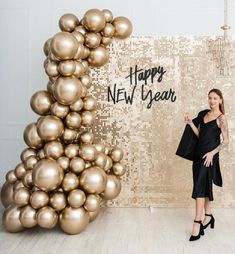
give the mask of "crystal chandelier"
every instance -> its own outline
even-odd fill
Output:
[[[224,0],[224,24],[221,28],[223,31],[223,36],[218,36],[214,41],[213,39],[209,40],[208,45],[208,53],[210,54],[211,58],[215,63],[218,71],[219,76],[225,76],[223,77],[229,76],[232,74],[232,70],[235,66],[235,44],[233,40],[232,36],[229,35],[229,31],[230,27],[228,24],[228,14],[227,7],[228,9],[227,0]]]

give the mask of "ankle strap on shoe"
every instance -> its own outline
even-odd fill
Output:
[[[193,221],[196,223],[202,224],[200,223],[203,221],[199,220],[200,221],[195,220]]]
[[[208,216],[212,217],[212,214],[207,214],[205,213],[206,216]]]

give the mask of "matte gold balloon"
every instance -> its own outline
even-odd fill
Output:
[[[64,149],[62,144],[58,141],[51,141],[47,143],[46,144],[44,147],[45,154],[47,158],[56,159],[63,155]]]
[[[25,166],[26,170],[30,170],[33,169],[34,165],[37,163],[38,159],[38,157],[34,155],[30,155],[32,156],[27,157],[24,162],[24,168]]]
[[[68,32],[59,32],[52,38],[51,45],[51,51],[58,59],[63,60],[73,59],[77,51],[78,45],[78,43],[76,39],[73,35]]]
[[[95,110],[97,105],[97,101],[96,100],[93,96],[89,95],[87,96],[83,99],[84,106],[83,104],[84,111],[85,110]]]
[[[89,212],[89,222],[91,222],[95,220],[98,216],[101,209],[100,210],[100,206],[96,211],[93,212]]]
[[[51,107],[51,114],[60,118],[62,118],[66,117],[66,116],[69,112],[69,106],[63,105],[57,102],[56,102],[52,104]]]
[[[15,174],[18,179],[22,179],[25,173],[26,173],[26,169],[24,165],[24,163],[19,163],[15,168],[14,173],[15,171]]]
[[[45,67],[46,74],[51,77],[55,77],[59,75],[58,69],[58,65],[56,61],[51,61],[47,63]]]
[[[33,176],[32,174],[34,184],[40,189],[46,191],[50,191],[55,189],[58,188],[61,183],[63,179],[64,174],[63,170],[57,162],[53,160],[49,159],[41,159],[35,166],[33,172]]]
[[[111,151],[111,155],[110,156],[114,162],[119,162],[123,157],[123,150],[120,148],[115,148]]]
[[[69,105],[73,103],[80,98],[80,97],[82,90],[82,85],[80,81],[75,77],[59,77],[56,81],[54,86],[53,93],[54,96],[58,102],[64,105]]]
[[[102,37],[101,44],[105,46],[107,46],[112,42],[112,38],[110,37]]]
[[[71,159],[72,158],[77,156],[79,152],[79,146],[76,144],[70,144],[66,146],[65,151],[65,155],[69,158]]]
[[[79,154],[84,160],[90,161],[94,161],[96,159],[97,155],[97,151],[95,147],[91,144],[83,144],[80,149]]]
[[[107,23],[104,28],[101,32],[101,34],[105,37],[112,37],[114,35],[115,29],[113,25],[109,23]]]
[[[58,220],[58,216],[54,209],[48,206],[42,208],[37,212],[36,217],[38,225],[43,228],[47,228],[50,229],[56,226]]]
[[[83,132],[80,136],[81,143],[82,142],[85,144],[92,144],[94,140],[94,134],[90,132]]]
[[[90,48],[97,48],[100,44],[101,40],[101,36],[97,33],[95,33],[89,32],[91,33],[87,33],[85,36],[85,45]]]
[[[83,57],[85,53],[85,51],[84,53],[85,49],[84,45],[83,45],[80,43],[78,43],[78,48],[76,53],[74,57],[74,59],[78,60],[83,58]]]
[[[72,32],[79,23],[79,22],[78,18],[74,15],[69,13],[62,15],[59,21],[59,26],[62,31],[71,32]]]
[[[17,205],[13,204],[11,205],[9,205],[5,210],[3,214],[2,220],[4,228],[9,232],[14,233],[19,232],[23,230],[24,230],[24,228],[21,223],[19,218],[21,209]]]
[[[32,170],[28,170],[24,175],[22,179],[22,181],[23,185],[27,188],[31,188],[33,187],[32,174]]]
[[[82,190],[78,189],[75,189],[71,191],[70,192],[67,198],[68,200],[69,205],[74,208],[78,208],[82,206],[85,202],[86,200],[86,196],[84,192]]]
[[[74,111],[78,112],[82,110],[83,106],[83,101],[81,98],[77,100],[77,101],[70,105],[70,109],[73,111]]]
[[[73,129],[78,130],[80,128],[81,124],[81,117],[78,113],[74,112],[72,112],[68,114],[65,119],[65,123],[67,127]]]
[[[37,211],[29,205],[28,205],[24,207],[23,206],[20,212],[20,216],[19,217],[21,223],[23,227],[27,228],[31,228],[37,225],[36,215]]]
[[[1,202],[4,207],[6,207],[14,202],[13,197],[14,192],[13,189],[13,184],[9,183],[10,182],[5,182],[2,187],[1,190]]]
[[[101,202],[99,195],[89,194],[86,198],[86,200],[84,204],[84,208],[89,212],[93,212],[97,210],[98,208],[99,210],[100,204],[100,200]]]
[[[80,177],[80,186],[87,192],[91,194],[98,194],[104,191],[107,181],[107,176],[103,169],[100,168],[96,166],[95,166],[88,168],[83,171]]]
[[[89,222],[89,215],[88,213],[83,207],[79,208],[66,207],[60,214],[59,217],[59,224],[63,231],[69,234],[77,234],[83,231]]]
[[[7,171],[9,172],[7,173],[5,178],[7,182],[12,184],[16,182],[17,180],[16,173],[15,175],[15,170],[9,170],[11,171]]]
[[[103,144],[99,143],[96,143],[92,145],[96,146],[95,147],[98,153],[104,153],[105,151],[105,146]]]
[[[22,188],[17,189],[14,193],[13,197],[15,204],[20,205],[18,206],[23,206],[28,204],[30,196],[30,193],[28,189],[24,187],[20,187]]]
[[[85,39],[83,34],[78,31],[77,32],[76,30],[72,32],[72,34],[77,40],[79,44],[80,42],[80,45],[84,44]]]
[[[105,165],[104,170],[108,172],[112,167],[113,166],[113,162],[111,158],[108,156],[107,155],[107,160]]]
[[[75,66],[76,66],[74,74],[74,76],[78,78],[84,74],[85,70],[84,66],[83,66],[82,62],[78,61],[75,61]]]
[[[77,131],[72,129],[67,128],[66,127],[62,136],[62,140],[66,143],[67,143],[71,142],[75,140],[77,135]]]
[[[65,208],[67,203],[66,200],[65,194],[62,192],[54,192],[56,193],[52,193],[50,197],[50,206],[54,208],[56,211],[60,211],[64,209]]]
[[[117,176],[121,176],[125,174],[126,170],[123,164],[122,164],[118,162],[116,164],[115,162],[112,168],[113,173]]]
[[[59,71],[61,75],[65,76],[69,76],[73,75],[74,71],[75,73],[76,66],[74,61],[72,60],[64,60],[66,61],[61,61],[58,66],[58,71]]]
[[[55,116],[48,115],[40,118],[37,123],[37,132],[39,136],[40,136],[42,140],[49,141],[55,140],[61,136],[63,134],[64,128],[63,121],[62,123],[61,119]]]
[[[82,125],[88,127],[92,125],[95,120],[96,114],[92,111],[83,111],[81,115],[82,121]]]
[[[39,135],[38,135],[36,123],[31,123],[27,125],[24,131],[24,140],[27,145],[32,148],[37,149],[42,147],[43,143],[43,142]]]
[[[46,192],[40,190],[36,190],[38,191],[34,191],[31,195],[30,198],[30,202],[31,206],[35,209],[40,209],[42,207],[46,206],[48,204],[49,200],[49,198]]]
[[[85,168],[85,162],[82,158],[78,157],[75,157],[71,159],[70,163],[70,167],[71,171],[75,173],[76,174],[78,174],[82,172]]]
[[[37,153],[38,152],[34,149],[30,148],[25,148],[21,153],[20,157],[22,161],[23,162],[24,162],[26,158],[32,155],[36,155]]]
[[[94,163],[95,163],[95,165],[100,167],[104,169],[107,161],[107,155],[106,155],[103,153],[98,153],[98,154]]]
[[[37,154],[37,156],[40,160],[41,159],[45,158],[45,153],[43,148],[39,150]]]
[[[70,162],[69,158],[65,156],[61,156],[61,157],[57,159],[58,164],[60,165],[63,170],[67,170],[69,167]]]
[[[102,11],[104,14],[106,22],[112,22],[113,18],[113,15],[111,11],[107,9],[103,9]]]
[[[89,9],[85,14],[83,20],[83,24],[86,28],[87,29],[94,32],[97,32],[101,31],[104,27],[106,22],[105,21],[105,16],[103,12],[97,9]]]
[[[62,182],[62,186],[63,190],[67,192],[73,190],[77,188],[79,184],[79,180],[77,176],[76,175],[76,174],[70,172],[66,174],[65,174],[64,178]]]
[[[124,39],[130,36],[132,32],[133,29],[130,20],[125,17],[117,17],[113,20],[112,25],[113,25],[115,29],[115,33],[114,35],[115,37],[120,39]]]
[[[116,198],[119,194],[121,190],[121,183],[118,177],[114,175],[107,175],[107,183],[104,192],[103,192],[100,194],[102,198],[108,200]]]
[[[51,38],[50,38],[44,43],[43,50],[45,55],[48,56],[49,52],[50,52],[50,48]]]
[[[104,47],[102,46],[100,46],[96,48],[91,50],[88,59],[88,61],[91,66],[98,67],[102,66],[108,62],[109,60],[109,54],[108,50]]]

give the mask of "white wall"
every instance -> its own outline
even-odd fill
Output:
[[[47,77],[44,73],[43,67],[44,55],[42,49],[44,42],[58,30],[57,24],[60,16],[66,12],[70,12],[75,14],[81,18],[85,11],[92,8],[98,8],[102,9],[107,8],[113,11],[114,16],[126,16],[132,21],[134,29],[133,35],[209,35],[220,34],[220,27],[223,23],[223,0],[162,0],[164,1],[156,0],[143,1],[129,0],[124,1],[116,0],[101,0],[103,1],[86,0],[80,1],[70,0],[0,0],[0,84],[1,88],[0,93],[0,186],[4,181],[5,173],[9,170],[14,168],[19,161],[19,155],[25,146],[23,140],[23,130],[28,123],[35,121],[37,117],[31,110],[29,104],[31,96],[34,92],[45,88],[47,83]],[[230,9],[229,14],[230,25],[235,29],[235,15],[232,16],[235,10],[235,0],[230,0],[229,5]]]

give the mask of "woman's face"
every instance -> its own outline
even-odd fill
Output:
[[[218,96],[215,92],[211,92],[208,96],[208,102],[211,109],[213,108],[217,108],[218,107],[219,109],[219,104],[222,103],[222,100],[219,95]]]

